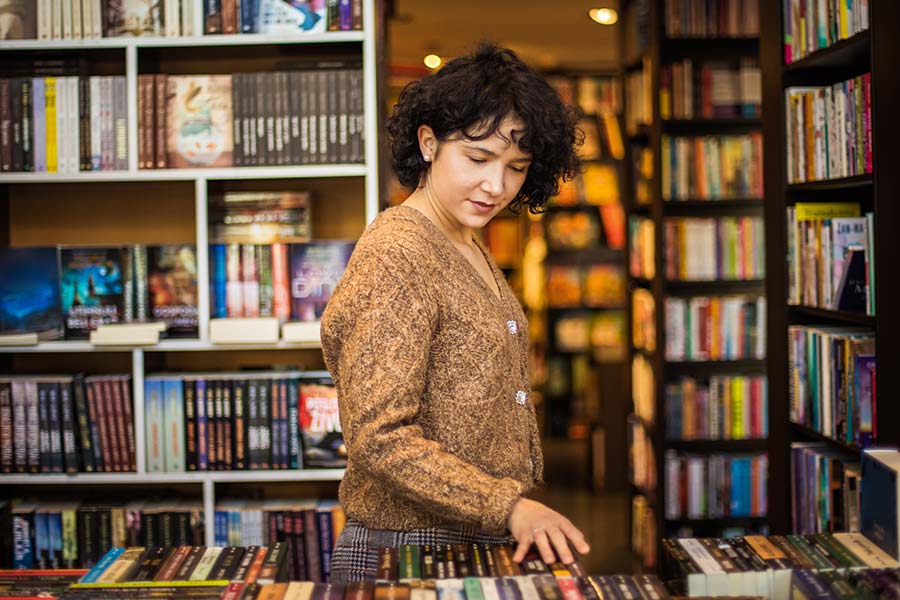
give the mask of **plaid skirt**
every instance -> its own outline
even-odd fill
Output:
[[[375,580],[377,572],[379,549],[386,547],[398,547],[405,544],[416,545],[461,544],[481,543],[494,544],[510,544],[510,536],[498,536],[482,533],[472,529],[448,529],[428,528],[414,529],[407,531],[379,530],[365,527],[356,521],[348,520],[341,532],[333,550],[330,563],[330,581],[334,583],[346,583],[356,581]]]

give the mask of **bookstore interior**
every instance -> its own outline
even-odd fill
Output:
[[[551,6],[531,0],[0,0],[0,570],[0,597],[369,600],[655,600],[678,596],[796,599],[900,598],[900,409],[886,399],[900,392],[900,369],[877,370],[876,356],[900,358],[900,285],[878,273],[900,255],[887,230],[900,222],[900,204],[887,198],[900,182],[900,84],[900,3],[896,0],[566,0]],[[545,562],[534,548],[518,563],[510,544],[410,543],[378,549],[377,579],[346,584],[330,581],[333,549],[348,518],[337,499],[347,460],[335,386],[323,356],[320,319],[366,225],[410,195],[392,171],[385,122],[404,87],[473,49],[482,38],[516,51],[578,114],[580,168],[539,213],[503,211],[479,233],[527,315],[530,394],[544,450],[545,484],[533,493],[582,529],[593,549],[570,563]]]

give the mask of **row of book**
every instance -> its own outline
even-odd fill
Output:
[[[763,517],[767,512],[768,455],[764,454],[721,454],[717,453],[705,455],[681,454],[669,448],[665,454],[665,518],[673,520],[685,518],[694,519],[737,517]]]
[[[624,334],[625,314],[620,310],[601,310],[595,311],[581,310],[565,311],[554,320],[553,327],[554,349],[566,353],[590,353],[597,362],[619,362],[624,359],[626,342]]]
[[[657,546],[659,542],[657,535],[656,513],[652,506],[645,496],[638,494],[632,497],[631,523],[631,545],[632,551],[638,558],[642,566],[649,571],[655,570],[657,559]]]
[[[589,308],[624,307],[626,299],[624,273],[621,266],[614,264],[595,264],[586,266],[578,265],[550,265],[547,269],[547,303],[550,308],[572,308],[585,307]]]
[[[216,75],[139,75],[138,104],[139,165],[143,168],[177,168],[352,163],[364,161],[362,70],[351,61],[315,61],[288,65],[290,70]]]
[[[874,213],[861,214],[859,203],[798,203],[787,208],[788,303],[875,315]]]
[[[730,538],[663,539],[663,573],[667,580],[677,585],[677,592],[692,596],[747,596],[783,600],[807,598],[891,598],[900,585],[897,572],[880,569],[896,570],[900,564],[861,533],[822,533],[810,535],[749,535]],[[833,593],[827,584],[811,589],[807,587],[809,578],[819,581],[823,577],[828,581],[855,582],[849,589],[845,587]],[[874,588],[864,584],[858,595],[854,588],[870,577],[875,583]],[[890,583],[880,581],[884,574]]]
[[[140,245],[99,247],[70,246],[50,248],[0,248],[0,262],[5,278],[0,284],[0,334],[38,332],[41,339],[85,339],[99,326],[105,324],[150,321],[164,322],[170,336],[196,336],[198,327],[197,266],[195,246],[190,244],[153,246]]]
[[[551,252],[562,251],[588,250],[604,246],[615,249],[621,249],[624,244],[624,212],[617,199],[615,203],[607,204],[598,207],[587,205],[569,205],[564,208],[557,208],[555,201],[548,209],[543,218],[547,246]]]
[[[269,245],[241,244],[213,244],[210,248],[211,300],[211,316],[215,318],[252,317],[274,316],[281,320],[314,321],[320,317],[346,267],[355,244],[351,241],[318,241],[299,244],[276,243]]]
[[[203,29],[206,34],[262,33],[267,34],[318,33],[329,31],[341,31],[362,30],[362,0],[304,0],[300,2],[288,0],[208,0],[203,3]]]
[[[665,298],[666,344],[665,353],[667,361],[698,361],[721,360],[763,359],[765,355],[766,339],[765,331],[766,315],[766,298],[761,296],[736,295],[715,297],[705,296],[696,296],[688,298],[670,297]]]
[[[689,376],[666,384],[666,425],[668,438],[674,440],[717,439],[723,440],[758,439],[767,438],[768,432],[767,377],[735,375],[731,376],[711,376],[708,381],[700,381]]]
[[[860,508],[861,474],[859,457],[840,452],[822,442],[796,442],[791,444],[792,508],[793,531],[804,534],[841,532],[840,531],[860,531]]]
[[[783,0],[784,44],[784,63],[788,64],[801,59],[818,50],[826,48],[869,28],[869,0],[829,0],[825,1],[813,0]]]
[[[145,380],[145,418],[148,472],[170,472],[263,469],[296,469],[308,467],[345,467],[346,452],[341,431],[336,392],[327,371],[271,372],[150,375]]]
[[[582,74],[577,76],[565,75],[549,75],[545,78],[566,105],[577,105],[585,115],[595,115],[599,116],[616,115],[621,112],[621,83],[619,78],[605,75],[596,75]]]
[[[653,219],[631,215],[628,222],[629,230],[629,271],[632,276],[649,280],[653,279],[655,275],[655,224]]]
[[[5,377],[0,380],[0,473],[57,473],[131,471],[136,469],[135,444],[131,377],[127,375],[89,376],[73,376]]]
[[[196,3],[192,0],[162,0],[152,3],[130,0],[107,2],[100,0],[31,0],[18,5],[10,14],[13,20],[4,31],[4,39],[78,40],[111,37],[167,37],[190,36],[201,31],[207,34],[261,33],[266,34],[293,34],[356,30],[362,30],[362,0],[323,1],[317,0],[294,2],[287,0],[211,0],[203,3],[202,22],[195,12]]]
[[[208,208],[209,216],[209,240],[214,243],[241,243],[260,244],[309,242],[312,238],[312,211],[313,197],[310,191],[280,190],[260,191],[229,191],[211,196]]]
[[[126,78],[122,76],[49,76],[45,77],[0,77],[0,171],[26,171],[71,174],[81,171],[128,170],[127,97]]]
[[[872,173],[872,147],[871,74],[866,73],[852,79],[827,86],[790,87],[785,90],[786,112],[787,183],[832,179]]]
[[[697,281],[724,280],[733,279],[744,280],[763,279],[765,272],[765,236],[763,220],[759,217],[721,217],[717,218],[669,218],[664,221],[664,235],[666,266],[666,276],[668,280]]]
[[[560,181],[558,193],[551,199],[551,206],[567,206],[590,205],[601,206],[620,203],[619,175],[616,165],[604,162],[588,162],[583,166],[583,170],[570,180]],[[620,149],[624,152],[624,146]],[[617,119],[614,115],[610,117]],[[618,124],[618,120],[613,122]]]
[[[27,598],[41,597],[56,598],[66,592],[70,586],[78,581],[87,571],[83,569],[45,570],[0,569],[0,588],[9,596]]]
[[[626,97],[625,108],[625,129],[627,134],[632,136],[638,134],[641,127],[648,125],[652,122],[653,106],[652,100],[653,96],[653,90],[651,86],[652,79],[645,63],[645,68],[627,73],[625,80],[625,93]]]
[[[637,286],[632,292],[632,343],[635,348],[650,353],[655,352],[656,342],[655,302],[651,291]]]
[[[877,399],[875,337],[874,332],[863,327],[841,327],[792,325],[788,327],[788,389],[791,421],[805,426],[823,435],[854,446],[867,447],[877,438]]]
[[[665,3],[664,23],[666,36],[671,38],[682,37],[756,37],[759,33],[759,9],[758,0],[676,0]]]
[[[760,114],[761,100],[761,77],[758,61],[751,58],[741,59],[738,65],[722,62],[704,62],[695,66],[693,59],[685,59],[660,67],[660,115],[662,119],[758,118]]]
[[[664,201],[681,200],[712,200],[762,198],[763,184],[762,135],[757,132],[738,135],[684,137],[663,135],[661,142],[661,175],[662,197]]]
[[[636,353],[632,361],[632,391],[634,410],[635,415],[644,422],[653,425],[655,421],[655,384],[652,363],[642,353]]]
[[[187,545],[203,545],[205,527],[202,501],[198,499],[161,497],[138,500],[121,500],[114,498],[102,501],[80,500],[51,501],[21,500],[4,501],[0,510],[3,521],[3,565],[19,569],[91,568],[111,549],[124,546],[167,547]]]
[[[630,483],[643,493],[650,494],[655,492],[657,485],[657,470],[653,440],[644,423],[638,416],[633,414],[628,416],[629,479]]]

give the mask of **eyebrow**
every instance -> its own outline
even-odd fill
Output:
[[[476,151],[483,153],[491,157],[496,157],[499,155],[497,153],[484,147],[472,145],[473,146],[469,146],[470,149]],[[528,157],[519,157],[511,160],[510,162],[525,163],[529,163],[533,160]]]

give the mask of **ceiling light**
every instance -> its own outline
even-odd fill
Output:
[[[442,62],[442,58],[438,55],[433,53],[425,56],[423,60],[425,66],[432,70],[437,68],[441,66]]]
[[[614,9],[606,8],[595,8],[588,11],[591,19],[600,24],[605,25],[611,25],[617,22],[618,18],[618,14]]]

